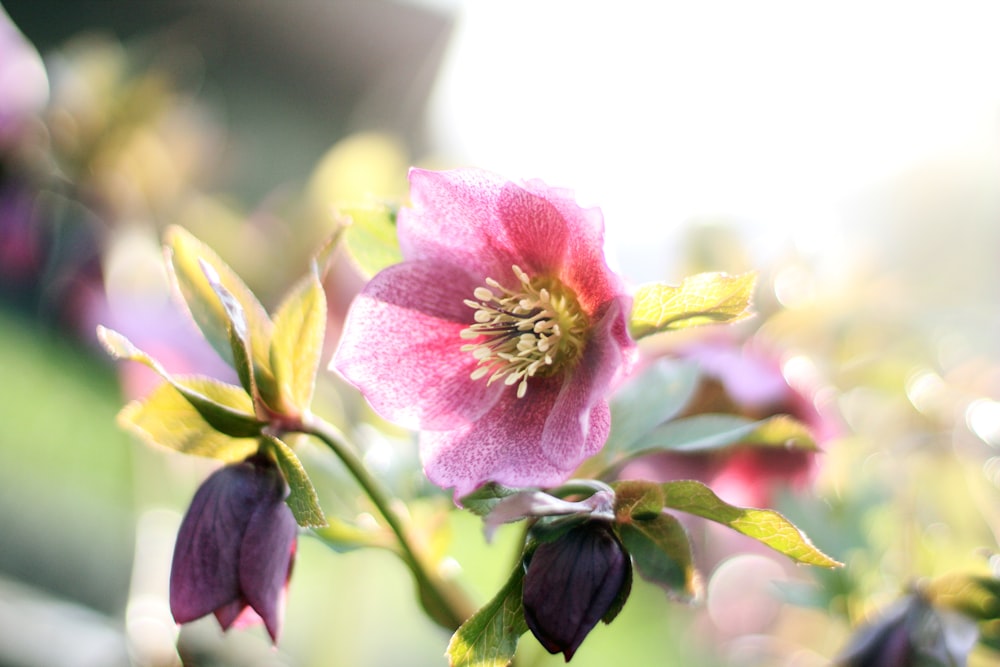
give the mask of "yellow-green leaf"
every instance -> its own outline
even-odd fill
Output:
[[[289,486],[290,492],[286,502],[300,526],[320,528],[327,526],[327,521],[319,503],[317,494],[306,472],[298,458],[287,444],[275,437],[267,434],[263,434],[261,440],[269,444],[275,456],[282,473]]]
[[[722,273],[705,273],[687,277],[678,287],[662,283],[654,283],[639,287],[634,299],[630,322],[630,332],[635,339],[662,332],[706,324],[735,322],[752,316],[751,303],[757,274],[752,272],[733,276]]]
[[[315,265],[310,274],[295,287],[281,305],[275,315],[270,355],[274,377],[279,393],[280,409],[285,413],[301,414],[309,409],[312,400],[316,376],[322,354],[326,320],[326,299]]]
[[[173,384],[163,383],[145,399],[130,402],[119,412],[118,421],[125,428],[135,433],[148,442],[184,453],[218,459],[227,462],[238,462],[243,460],[257,451],[258,445],[256,438],[234,438],[218,431]],[[241,411],[250,407],[250,399],[242,389],[206,378],[183,378],[184,386],[210,398],[218,404],[228,404]]]
[[[386,205],[342,209],[340,213],[349,217],[350,223],[345,229],[343,238],[344,246],[355,263],[364,274],[370,276],[387,267],[403,261],[397,237],[395,211]]]
[[[663,484],[665,506],[708,519],[727,526],[756,540],[801,563],[826,567],[838,567],[842,564],[831,558],[815,547],[806,535],[779,513],[769,510],[733,506],[723,501],[705,485],[697,481],[683,480]]]
[[[519,561],[508,581],[495,597],[480,609],[461,626],[452,637],[446,653],[450,667],[505,667],[513,659],[520,636],[528,630],[524,617],[522,602],[522,592],[524,569]]]
[[[143,364],[155,371],[203,418],[207,425],[225,435],[238,438],[256,436],[264,425],[255,418],[253,403],[249,395],[240,388],[210,378],[177,378],[168,373],[157,361],[131,343],[126,337],[115,331],[99,325],[96,335],[110,355],[117,359],[135,361]]]
[[[261,303],[234,271],[210,248],[181,227],[173,226],[166,231],[165,242],[171,276],[192,317],[208,341],[223,359],[236,366],[230,334],[232,322],[210,279],[202,268],[203,264],[210,266],[218,276],[218,284],[239,303],[247,324],[246,337],[250,343],[255,377],[258,388],[265,400],[274,396],[274,382],[270,367],[269,352],[273,325]]]

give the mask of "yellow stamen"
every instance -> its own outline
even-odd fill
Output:
[[[517,384],[518,399],[526,395],[528,378],[551,376],[561,371],[576,360],[582,351],[588,320],[572,291],[556,279],[545,277],[532,278],[515,264],[512,269],[520,284],[513,290],[505,288],[492,278],[486,278],[486,286],[477,287],[473,293],[475,300],[464,300],[466,305],[474,309],[473,324],[461,331],[461,338],[476,341],[462,346],[463,351],[470,351],[479,362],[471,377],[475,380],[488,376],[488,384],[501,379],[508,387]]]

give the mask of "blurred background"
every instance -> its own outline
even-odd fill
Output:
[[[783,511],[847,568],[831,574],[800,570],[730,537],[699,531],[696,543],[705,555],[705,597],[695,609],[672,603],[656,587],[638,581],[622,616],[588,636],[573,664],[824,665],[849,641],[851,628],[887,607],[916,582],[960,571],[992,575],[1000,521],[1000,170],[997,131],[1000,114],[1000,10],[991,2],[802,4],[791,2],[618,3],[342,0],[173,2],[0,0],[0,327],[0,664],[13,666],[220,665],[441,665],[448,635],[421,616],[407,573],[390,555],[372,551],[339,553],[304,535],[289,595],[285,633],[276,651],[259,629],[222,635],[211,620],[176,629],[164,598],[174,531],[194,490],[213,465],[138,444],[114,424],[121,404],[150,390],[150,376],[109,362],[93,341],[97,323],[117,328],[176,372],[229,374],[170,299],[158,243],[166,225],[182,224],[215,248],[271,307],[304,270],[310,255],[335,225],[334,205],[405,200],[407,166],[476,166],[575,190],[578,200],[605,212],[609,261],[633,283],[679,279],[698,270],[759,271],[758,318],[725,336],[738,358],[766,348],[785,388],[830,421],[809,479],[716,461],[717,480]],[[485,544],[476,518],[442,510],[447,501],[414,478],[415,454],[405,433],[371,434],[368,459],[448,529],[448,551],[477,600],[488,600],[508,572],[517,534],[501,532],[497,544]],[[343,257],[329,279],[331,346],[345,308],[365,277]],[[323,505],[352,512],[335,463],[306,448],[305,463],[330,479]],[[332,420],[350,413],[349,393],[328,376],[319,396]],[[561,665],[525,638],[518,665]],[[995,664],[997,654],[981,646],[968,659],[971,665]],[[676,341],[653,341],[649,355],[677,355]]]

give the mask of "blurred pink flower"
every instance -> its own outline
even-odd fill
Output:
[[[560,483],[586,458],[603,447],[611,420],[606,395],[631,358],[635,347],[626,328],[631,301],[620,279],[608,268],[603,255],[603,219],[598,209],[581,209],[567,192],[538,182],[514,183],[475,168],[436,172],[413,169],[410,174],[412,208],[399,211],[398,234],[404,261],[375,275],[352,305],[333,366],[362,391],[375,410],[388,420],[420,429],[423,468],[431,481],[462,496],[488,480],[514,486],[545,486]]]
[[[42,110],[48,100],[49,86],[44,64],[38,52],[13,23],[0,6],[0,149],[13,140],[28,118]]]
[[[752,342],[743,344],[724,336],[703,340],[676,350],[672,356],[697,361],[704,375],[694,397],[681,416],[708,413],[735,414],[753,419],[760,419],[783,414],[791,416],[809,428],[815,441],[821,445],[837,436],[841,429],[839,421],[817,398],[817,388],[798,382],[792,385],[783,373],[779,355]],[[812,480],[816,471],[817,453],[810,451],[736,444],[721,450],[688,453],[666,452],[646,456],[627,465],[621,472],[621,477],[665,481],[693,479],[706,483],[721,497],[729,502],[746,506],[765,507],[771,504],[774,491],[779,488],[800,486]]]

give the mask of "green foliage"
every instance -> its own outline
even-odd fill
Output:
[[[279,307],[274,318],[274,330],[270,350],[270,360],[278,390],[280,410],[285,414],[300,414],[308,409],[312,401],[316,377],[323,349],[327,311],[325,295],[315,264],[309,275],[295,286]]]
[[[360,270],[367,276],[372,276],[387,267],[402,261],[396,230],[396,211],[388,205],[344,208],[340,212],[349,218],[350,224],[346,227],[343,237],[343,246]]]
[[[446,653],[451,667],[504,667],[510,663],[514,656],[519,638],[527,631],[522,603],[522,592],[524,569],[519,561],[508,580],[494,598],[481,608],[460,627],[452,637]]]
[[[688,452],[715,450],[738,444],[816,451],[817,446],[806,426],[785,414],[758,420],[754,420],[736,415],[722,414],[700,414],[663,424],[641,437],[634,446],[636,456],[653,450],[664,450]]]
[[[169,383],[164,383],[143,400],[130,402],[119,412],[118,421],[125,428],[135,433],[149,443],[169,448],[182,453],[218,459],[227,462],[235,462],[243,460],[258,450],[256,438],[232,437],[220,431],[207,421],[186,396]],[[204,378],[186,378],[185,383],[199,391],[208,393],[214,391],[217,398],[230,391],[222,388],[227,385],[212,385],[215,381]],[[235,399],[237,394],[249,399],[242,390],[231,386],[232,391],[230,397]]]
[[[488,482],[469,494],[460,499],[461,505],[478,516],[486,517],[502,499],[519,493],[524,490],[504,486],[494,482]]]
[[[307,474],[298,458],[289,446],[278,438],[268,434],[263,434],[260,440],[268,445],[270,450],[274,455],[286,481],[289,486],[290,492],[286,501],[297,521],[300,526],[307,527],[321,528],[327,526],[327,521],[320,506],[317,494]]]
[[[751,272],[734,276],[721,273],[704,273],[688,277],[678,286],[657,283],[640,286],[635,296],[630,321],[630,332],[636,340],[653,334],[712,323],[729,323],[746,319],[752,315],[751,302],[757,274]]]
[[[276,390],[270,363],[270,347],[273,325],[266,311],[254,294],[231,268],[210,248],[181,227],[172,226],[165,233],[166,250],[171,276],[191,315],[205,337],[220,356],[240,371],[233,352],[234,305],[225,298],[220,299],[220,294],[229,293],[238,305],[246,324],[244,339],[249,341],[256,385],[262,397],[267,401],[274,398]],[[206,275],[205,266],[212,267]]]
[[[724,502],[704,484],[696,481],[685,480],[663,483],[664,506],[705,518],[729,527],[762,543],[800,563],[826,567],[838,567],[843,565],[822,552],[813,545],[806,535],[780,514],[771,510],[737,507]]]
[[[623,544],[632,557],[639,574],[645,579],[661,586],[673,597],[683,601],[690,601],[699,594],[699,580],[693,561],[691,546],[686,531],[676,518],[666,513],[661,513],[651,518],[638,519],[619,525],[619,530]]]
[[[956,572],[939,577],[928,583],[922,593],[937,606],[953,609],[979,621],[1000,621],[1000,580],[992,576]]]
[[[135,419],[142,420],[144,436],[169,447],[190,453],[202,452],[201,447],[195,447],[196,451],[181,448],[180,443],[185,442],[184,448],[190,446],[189,438],[197,438],[196,433],[202,427],[181,412],[192,412],[201,418],[205,428],[213,429],[224,435],[236,438],[255,437],[264,426],[253,415],[253,404],[249,394],[239,388],[213,379],[195,377],[179,379],[172,376],[156,361],[133,345],[128,339],[119,333],[99,326],[96,334],[110,355],[118,359],[137,361],[157,372],[167,383],[172,392],[162,387],[138,407],[135,403],[128,405],[120,418],[125,424],[134,424]],[[186,432],[178,427],[178,434],[170,434],[173,420],[181,420],[192,429]],[[160,427],[153,424],[157,418],[164,422]],[[190,409],[182,407],[181,402],[187,402]]]
[[[610,402],[611,414],[611,428],[605,448],[607,452],[628,452],[644,436],[660,424],[676,416],[692,397],[698,385],[699,373],[698,366],[695,362],[660,359],[629,380],[615,393]]]

